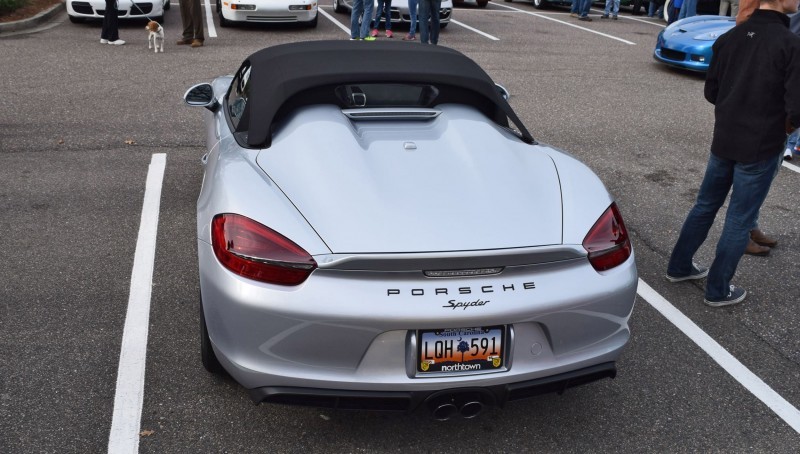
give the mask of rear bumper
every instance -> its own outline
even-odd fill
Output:
[[[472,388],[457,388],[434,391],[359,391],[290,387],[262,387],[249,390],[249,394],[254,403],[273,403],[353,410],[399,411],[412,412],[425,402],[432,402],[444,396],[475,395],[486,406],[502,406],[507,402],[555,392],[561,394],[567,389],[602,379],[616,377],[615,362],[607,362],[578,370],[547,377],[509,384]]]

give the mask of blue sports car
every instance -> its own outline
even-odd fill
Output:
[[[678,20],[664,29],[658,36],[653,56],[658,61],[672,66],[695,71],[704,72],[708,70],[712,55],[712,46],[717,38],[735,26],[735,19],[727,16],[701,15]]]

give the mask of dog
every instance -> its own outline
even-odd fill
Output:
[[[164,31],[162,26],[157,22],[153,21],[149,21],[145,29],[149,31],[148,40],[148,49],[154,48],[156,53],[160,51],[160,52],[164,53]]]

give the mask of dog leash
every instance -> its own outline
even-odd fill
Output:
[[[153,19],[146,14],[144,12],[135,1],[132,0],[132,5],[149,21],[153,21]],[[118,3],[117,6],[118,8]],[[163,10],[163,5],[162,8]]]

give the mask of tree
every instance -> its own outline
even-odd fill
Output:
[[[462,363],[464,360],[464,353],[469,350],[469,344],[465,341],[462,340],[457,346],[457,350],[462,353]]]

